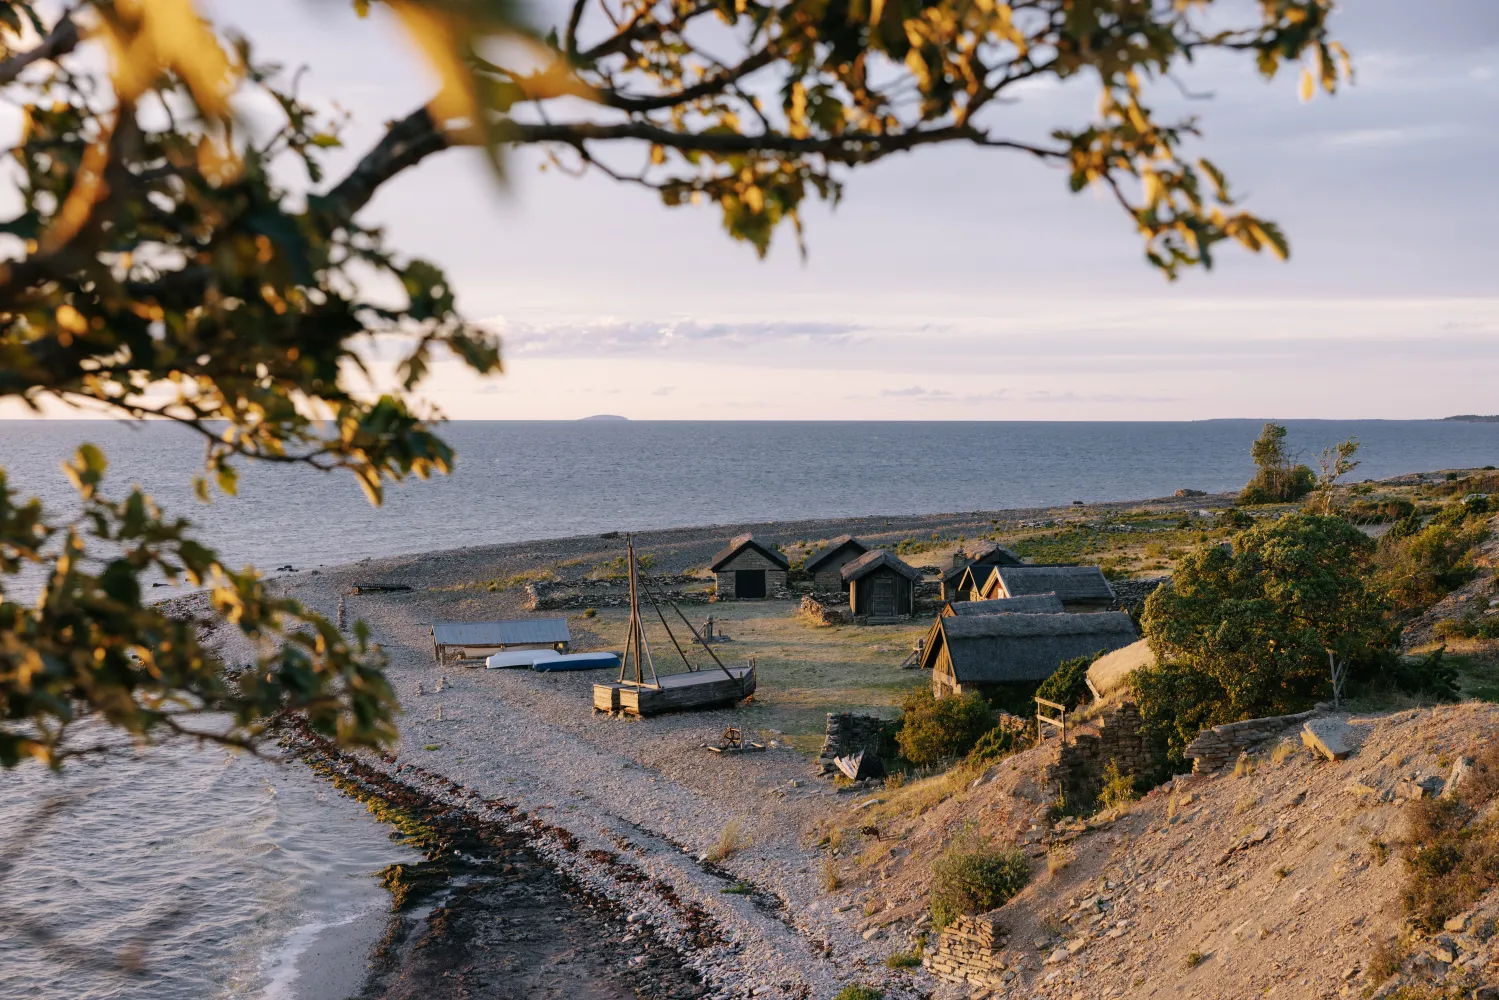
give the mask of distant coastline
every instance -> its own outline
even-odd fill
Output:
[[[1486,423],[1499,423],[1499,414],[1493,415],[1481,415],[1466,414],[1450,416],[1441,419],[1445,422]]]
[[[608,414],[595,414],[579,419],[585,421],[628,421],[629,418],[620,415]]]

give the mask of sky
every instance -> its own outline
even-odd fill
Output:
[[[1299,102],[1294,70],[1267,84],[1246,60],[1208,59],[1185,77],[1207,137],[1200,148],[1227,172],[1248,209],[1281,222],[1292,242],[1290,262],[1226,249],[1217,268],[1169,284],[1144,262],[1130,220],[1095,192],[1069,194],[1063,174],[1006,151],[940,147],[896,158],[849,175],[841,205],[807,212],[807,260],[783,237],[765,261],[723,233],[713,207],[666,209],[647,191],[539,170],[535,155],[512,156],[509,183],[500,187],[475,150],[452,150],[431,158],[381,190],[362,218],[385,226],[392,247],[439,262],[450,274],[465,314],[503,332],[506,374],[480,382],[455,363],[439,365],[425,392],[453,419],[566,419],[607,412],[636,419],[1163,420],[1219,418],[1424,418],[1464,412],[1498,413],[1499,337],[1499,195],[1492,179],[1499,148],[1499,5],[1495,0],[1345,0],[1333,24],[1354,57],[1356,83],[1335,97]],[[383,15],[360,21],[338,0],[221,0],[204,5],[254,39],[261,55],[308,67],[302,92],[350,110],[349,157],[377,141],[383,124],[423,104],[433,84],[418,56]],[[1085,83],[1031,87],[995,121],[1010,134],[1030,136],[1084,121],[1097,92]]]

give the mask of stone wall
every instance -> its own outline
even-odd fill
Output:
[[[1104,714],[1091,731],[1083,730],[1073,736],[1069,727],[1069,744],[1057,746],[1055,758],[1046,767],[1047,787],[1060,788],[1069,807],[1095,801],[1102,788],[1103,771],[1112,760],[1122,775],[1142,776],[1152,771],[1158,763],[1141,729],[1142,720],[1137,705],[1126,701]]]
[[[843,713],[827,713],[826,718],[826,730],[825,741],[818,759],[819,774],[837,773],[833,758],[845,756],[864,750],[869,754],[879,756],[888,722],[878,717]]]
[[[962,915],[942,931],[936,948],[923,957],[922,963],[935,977],[950,983],[965,984],[985,990],[1003,988],[1016,974],[1006,968],[1001,953],[1008,942],[1007,933],[997,920],[998,910],[976,916]]]
[[[736,590],[737,580],[735,574],[737,570],[765,570],[767,599],[788,599],[793,596],[788,588],[788,572],[753,550],[746,550],[715,573],[717,600],[737,600]]]
[[[1221,725],[1202,731],[1185,749],[1186,756],[1193,758],[1193,773],[1211,772],[1234,763],[1243,751],[1268,739],[1281,735],[1288,729],[1299,725],[1315,716],[1320,708],[1306,712],[1287,716],[1260,718]]]
[[[800,611],[818,625],[837,625],[848,624],[852,619],[848,610],[846,595],[838,593],[820,593],[814,592],[803,596],[801,600]]]
[[[528,599],[527,609],[537,611],[629,606],[629,587],[627,578],[563,582],[559,581],[540,581],[528,582],[525,587]],[[684,585],[702,583],[699,578],[675,575],[645,578],[657,597],[663,596],[677,604],[707,604],[714,598],[709,591],[700,589],[690,590],[684,589]]]
[[[1136,615],[1141,611],[1147,598],[1160,586],[1170,581],[1170,577],[1155,578],[1135,580],[1110,580],[1110,586],[1116,596],[1110,610],[1124,610]]]

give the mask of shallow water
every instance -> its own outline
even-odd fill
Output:
[[[215,747],[175,746],[126,752],[122,758],[71,762],[60,776],[29,764],[0,774],[0,844],[13,868],[0,883],[0,997],[34,1000],[201,1000],[205,998],[288,998],[295,995],[298,957],[320,931],[390,907],[375,873],[390,863],[417,860],[419,854],[392,841],[387,828],[297,763],[279,765]],[[43,826],[34,819],[38,804],[57,795],[70,803]],[[118,958],[136,940],[142,948],[139,973],[121,973]],[[18,930],[22,927],[50,929],[58,939],[46,947]],[[39,834],[21,847],[13,839],[24,829]]]

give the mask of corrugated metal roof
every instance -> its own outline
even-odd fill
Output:
[[[447,646],[502,646],[526,644],[546,644],[571,642],[566,618],[539,618],[535,619],[465,623],[439,622],[432,625],[432,633],[437,644]]]

